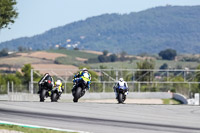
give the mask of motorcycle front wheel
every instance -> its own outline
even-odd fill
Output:
[[[40,102],[44,102],[46,94],[47,91],[45,89],[41,89],[43,90],[40,92]]]
[[[79,86],[76,90],[73,101],[76,102],[78,102],[78,100],[81,96],[81,92],[82,88],[80,87]]]
[[[123,94],[121,93],[119,93],[118,98],[118,103],[123,103],[124,99],[123,101]]]
[[[51,102],[57,102],[58,98],[58,94],[57,93],[53,93],[51,97]]]

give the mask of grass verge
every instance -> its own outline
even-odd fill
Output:
[[[161,99],[163,100],[163,104],[182,104],[180,102],[174,99]]]
[[[35,128],[31,127],[32,128],[28,127],[18,126],[14,125],[0,124],[0,130],[3,129],[7,130],[18,131],[26,133],[73,133],[71,132],[59,131],[48,129],[39,128]]]

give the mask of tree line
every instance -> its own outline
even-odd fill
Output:
[[[136,58],[134,57],[128,57],[126,52],[124,52],[124,51],[117,55],[118,54],[109,54],[109,51],[108,50],[104,50],[102,53],[102,55],[100,55],[96,58],[89,58],[88,61],[84,62],[87,63],[97,63],[110,62],[123,61],[132,60]],[[177,54],[176,50],[171,49],[168,49],[160,51],[158,55],[164,60],[174,60],[177,55]]]

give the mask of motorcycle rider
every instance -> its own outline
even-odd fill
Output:
[[[87,80],[87,90],[91,89],[90,88],[91,78],[91,74],[89,73],[87,68],[83,68],[79,73],[74,76],[73,81],[73,89],[74,87],[79,80],[83,80],[83,78],[86,82]]]
[[[45,74],[44,75],[38,83],[39,87],[38,95],[41,91],[42,89],[42,87],[46,87],[52,89],[53,89],[54,83],[53,78],[47,73]]]
[[[113,88],[116,96],[116,100],[118,95],[116,89],[121,86],[125,86],[127,89],[126,93],[124,94],[127,95],[128,93],[128,85],[126,81],[125,82],[123,78],[120,78],[118,82],[117,82]]]
[[[64,90],[62,85],[62,81],[58,79],[55,83],[54,89],[51,90],[54,91],[56,89],[58,89],[59,94],[61,94]],[[51,91],[50,90],[49,95],[51,95]]]

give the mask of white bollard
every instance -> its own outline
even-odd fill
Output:
[[[195,93],[194,99],[195,101],[194,100],[195,105],[199,105],[200,102],[198,101],[200,100],[199,97],[199,93]]]

